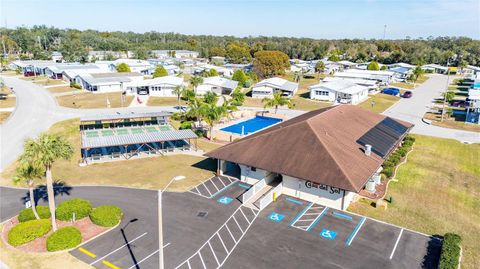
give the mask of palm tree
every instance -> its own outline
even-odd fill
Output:
[[[179,85],[175,87],[172,91],[173,94],[177,95],[178,107],[180,107],[180,98],[183,94],[185,90],[185,88],[186,87]]]
[[[42,177],[45,173],[45,171],[41,165],[36,164],[26,156],[22,155],[19,159],[19,164],[16,169],[16,172],[13,181],[16,183],[23,181],[27,183],[29,190],[29,194],[31,205],[32,210],[36,219],[39,219],[38,212],[37,214],[33,188],[34,186],[34,180]]]
[[[203,83],[203,78],[199,76],[194,76],[190,78],[190,83],[193,87],[195,94],[196,92],[196,90],[199,84]]]
[[[214,104],[208,104],[206,107],[205,113],[204,118],[205,116],[205,120],[209,126],[209,140],[213,139],[212,138],[212,132],[214,125],[215,124],[224,116],[228,113],[228,111],[225,106],[218,106]]]
[[[189,104],[188,108],[187,113],[186,112],[187,117],[194,118],[199,122],[199,125],[201,125],[203,116],[205,115],[206,107],[207,107],[205,103],[203,103],[200,99],[196,98],[194,98]]]
[[[46,133],[41,133],[37,139],[29,139],[25,142],[23,155],[30,160],[36,165],[43,166],[45,169],[46,181],[49,207],[51,216],[52,227],[55,232],[57,228],[55,217],[55,205],[52,174],[52,167],[55,161],[60,159],[69,160],[73,153],[73,148],[65,139],[58,135]]]
[[[271,98],[265,97],[262,101],[263,104],[264,102],[264,109],[266,109],[268,107],[275,107],[275,113],[276,115],[279,106],[281,106],[288,105],[290,108],[291,104],[291,100],[288,98],[283,96],[281,92],[278,92],[273,94],[273,98]]]

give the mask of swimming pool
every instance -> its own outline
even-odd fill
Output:
[[[242,135],[242,128],[243,130],[243,134],[245,135],[253,133],[277,123],[281,122],[282,120],[280,119],[268,117],[260,116],[256,116],[256,117],[227,127],[220,129],[223,131]]]

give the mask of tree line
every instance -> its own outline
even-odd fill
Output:
[[[0,28],[0,33],[6,52],[12,54],[18,53],[28,58],[32,55],[36,59],[49,59],[51,51],[61,51],[66,61],[87,61],[88,50],[111,51],[132,51],[136,58],[145,59],[151,56],[149,50],[169,50],[184,49],[198,51],[201,57],[224,56],[230,63],[250,63],[253,59],[256,52],[263,51],[282,51],[292,59],[310,60],[328,57],[333,60],[343,59],[355,62],[375,61],[386,64],[397,62],[405,62],[417,65],[429,63],[436,63],[444,65],[450,60],[450,65],[458,66],[473,65],[480,65],[480,41],[465,37],[431,37],[414,39],[408,38],[399,40],[349,39],[330,40],[322,39],[278,37],[243,37],[199,35],[187,35],[175,33],[162,33],[154,31],[144,33],[124,32],[107,32],[91,30],[62,29],[40,25],[31,27],[18,27],[14,29]]]

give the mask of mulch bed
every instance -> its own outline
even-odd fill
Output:
[[[34,252],[39,253],[44,252],[48,252],[46,248],[46,241],[49,236],[53,233],[53,230],[43,236],[25,244],[15,247],[8,245],[8,234],[9,230],[19,223],[18,219],[15,217],[9,221],[5,223],[2,234],[2,239],[9,247],[13,248],[27,252]],[[89,217],[84,218],[73,223],[69,221],[63,221],[57,220],[57,225],[58,229],[63,227],[72,226],[78,228],[82,235],[82,243],[104,232],[111,228],[107,227],[103,227],[96,225],[92,223]]]

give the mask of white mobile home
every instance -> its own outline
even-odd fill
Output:
[[[181,77],[171,76],[165,76],[163,77],[159,77],[152,79],[140,80],[135,83],[131,83],[127,88],[127,94],[131,95],[135,95],[137,94],[142,95],[146,95],[162,97],[177,97],[172,91],[178,86],[182,86],[185,80]]]
[[[368,97],[368,88],[348,81],[334,81],[330,82],[321,83],[309,87],[310,93],[310,98],[314,100],[326,101],[330,102],[348,104],[357,104],[367,99]]]
[[[287,80],[277,77],[266,79],[258,83],[253,86],[251,90],[252,96],[254,98],[263,98],[267,97],[269,98],[273,97],[273,94],[277,92],[281,92],[283,96],[289,97],[293,97],[296,92],[297,92],[298,88],[298,83],[291,82]]]
[[[215,77],[209,77],[204,79],[202,84],[197,87],[197,94],[202,95],[207,93],[208,92],[213,92],[218,95],[227,94],[225,95],[230,95],[233,91],[238,85],[238,82],[236,81],[217,76]]]
[[[139,73],[131,72],[124,72],[122,73],[100,73],[80,74],[75,77],[75,82],[81,85],[85,89],[92,92],[96,92],[100,93],[125,91],[129,85],[135,84],[143,80],[143,75]]]
[[[369,92],[374,92],[379,90],[379,84],[380,83],[375,80],[359,79],[352,78],[334,77],[326,77],[321,81],[324,82],[343,81],[354,83],[358,85],[363,86],[368,88]]]

